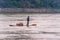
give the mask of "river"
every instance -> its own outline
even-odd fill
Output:
[[[46,14],[40,13],[42,14],[38,13],[1,13],[0,16],[0,40],[60,40],[60,14],[59,13],[57,14],[58,13],[52,14],[54,13],[49,14],[51,13]],[[30,27],[24,26],[8,26],[11,25],[16,25],[16,23],[24,23],[22,24],[26,25],[26,20],[27,16],[30,16],[30,24],[28,25],[36,24],[36,26],[28,26]]]

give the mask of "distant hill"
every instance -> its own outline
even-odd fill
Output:
[[[60,8],[60,0],[0,0],[0,8]]]

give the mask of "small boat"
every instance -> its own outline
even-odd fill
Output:
[[[18,26],[22,27],[23,26],[28,26],[23,24],[23,23],[18,23],[15,25],[8,25],[11,26]],[[32,25],[28,25],[31,26],[37,26],[37,24],[30,24]]]
[[[8,25],[11,26],[28,26],[26,27],[33,26],[37,26],[37,24],[33,24],[29,25],[30,19],[29,15],[27,18],[27,24],[25,25],[22,23],[16,23],[16,25]]]

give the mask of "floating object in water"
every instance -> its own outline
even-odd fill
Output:
[[[22,23],[16,23],[16,25],[8,25],[11,26],[28,26],[26,27],[32,26],[36,26],[38,24],[33,24],[29,25],[30,23],[29,24],[30,20],[30,17],[28,15],[27,20],[27,24],[25,25]]]
[[[23,23],[17,23],[16,26],[24,26]]]
[[[11,26],[27,26],[27,25],[23,25],[23,23],[18,23],[15,25],[8,25]],[[28,25],[30,26],[37,26],[37,24],[30,24],[32,25]]]
[[[13,25],[8,25],[11,26],[15,26]]]
[[[33,24],[30,26],[37,26],[37,24]]]

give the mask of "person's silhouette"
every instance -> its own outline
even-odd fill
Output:
[[[28,15],[27,20],[27,27],[29,27],[29,23],[30,19]]]

